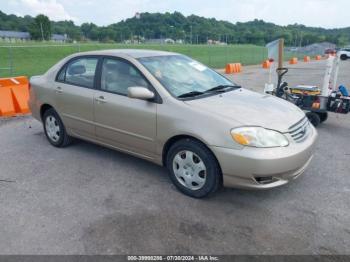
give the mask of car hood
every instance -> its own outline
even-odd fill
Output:
[[[259,126],[280,131],[281,132],[287,132],[290,127],[305,117],[304,112],[291,103],[282,99],[269,95],[265,95],[250,91],[242,88],[218,95],[186,101],[185,103],[191,106],[199,108],[199,109],[209,111],[217,115],[236,121],[239,125],[255,126]]]

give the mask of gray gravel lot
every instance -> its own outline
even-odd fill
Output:
[[[223,189],[209,199],[198,200],[187,197],[178,192],[171,183],[164,168],[130,156],[79,140],[68,148],[58,149],[50,146],[45,137],[41,124],[30,117],[0,120],[0,254],[188,254],[192,253],[209,254],[350,254],[350,115],[331,115],[329,120],[318,128],[319,138],[314,159],[306,173],[291,184],[268,191],[248,191],[233,189]],[[293,84],[318,84],[322,81],[324,62],[313,62],[308,64],[302,63],[292,67],[305,68],[307,70],[292,70],[287,79]],[[260,91],[267,79],[267,71],[255,66],[244,68],[244,73],[233,76],[234,80],[248,88]],[[347,74],[350,68],[350,62],[345,62],[341,70],[340,81],[350,87],[350,78]]]

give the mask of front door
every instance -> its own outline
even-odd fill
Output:
[[[99,90],[95,90],[94,101],[94,106],[96,130],[96,137],[102,142],[110,144],[120,149],[148,158],[153,158],[155,154],[156,124],[156,114],[157,104],[152,102],[128,98],[127,93],[128,87],[135,86],[141,86],[149,88],[150,84],[148,82],[136,67],[126,60],[114,58],[104,58],[101,67],[101,77],[99,85]]]

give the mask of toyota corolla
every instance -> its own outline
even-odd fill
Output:
[[[172,181],[181,192],[193,197],[203,197],[216,191],[220,186],[265,189],[283,185],[293,180],[303,173],[312,159],[317,133],[302,111],[292,104],[276,97],[260,94],[244,89],[208,67],[186,56],[174,53],[143,50],[107,50],[74,54],[57,63],[43,75],[32,77],[30,81],[30,106],[34,117],[42,122],[47,139],[54,147],[65,147],[71,142],[73,137],[86,140],[142,158],[167,167]]]

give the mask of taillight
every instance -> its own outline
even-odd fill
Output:
[[[321,106],[320,101],[320,99],[317,97],[313,103],[312,105],[312,109],[320,109],[320,104]]]

